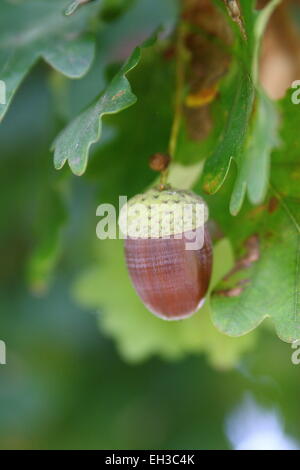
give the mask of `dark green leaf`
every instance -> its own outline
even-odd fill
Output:
[[[230,211],[234,216],[240,211],[247,189],[249,201],[255,204],[259,204],[264,200],[268,188],[270,172],[270,162],[271,152],[278,143],[278,137],[277,133],[278,125],[278,118],[276,105],[260,90],[257,94],[256,101],[250,123],[250,130],[244,143],[242,151],[237,154],[238,173],[231,198],[230,205]]]
[[[288,343],[300,338],[300,270],[299,266],[300,240],[300,186],[299,156],[300,144],[297,127],[298,119],[297,112],[288,95],[281,107],[283,126],[281,132],[282,140],[280,148],[274,152],[271,178],[272,182],[268,202],[253,209],[245,208],[235,219],[223,212],[219,220],[231,239],[237,255],[236,266],[216,289],[212,297],[213,321],[222,332],[234,336],[243,335],[254,328],[267,317],[271,317],[279,336]],[[218,219],[221,209],[216,205],[212,210]]]
[[[84,173],[86,169],[90,146],[100,139],[102,126],[101,121],[103,116],[110,114],[115,114],[129,107],[135,103],[137,98],[131,89],[130,83],[127,78],[127,74],[139,64],[143,47],[148,47],[154,43],[155,39],[154,36],[139,47],[136,48],[126,62],[112,80],[102,95],[80,115],[65,128],[53,143],[55,167],[60,170],[67,160],[71,169],[76,175],[80,175]]]
[[[46,185],[44,192],[44,196],[40,202],[39,215],[38,219],[39,223],[36,231],[37,237],[37,241],[28,263],[27,272],[27,278],[30,288],[34,293],[39,294],[44,293],[53,274],[53,270],[61,254],[62,230],[67,217],[67,213],[61,192],[61,188],[57,185]]]
[[[230,204],[230,210],[233,215],[237,214],[242,206],[247,189],[251,202],[258,203],[262,201],[266,194],[266,190],[269,179],[269,166],[270,154],[277,142],[276,131],[277,120],[275,108],[263,93],[257,86],[259,53],[262,36],[269,17],[278,4],[280,0],[273,0],[261,11],[255,11],[253,7],[254,2],[241,1],[244,24],[248,39],[242,39],[240,31],[236,28],[236,33],[239,37],[239,41],[236,47],[236,57],[228,84],[228,76],[221,91],[222,98],[227,115],[227,121],[222,134],[213,153],[206,163],[202,177],[203,190],[211,194],[218,191],[226,179],[232,161],[236,161],[238,172],[237,179]]]

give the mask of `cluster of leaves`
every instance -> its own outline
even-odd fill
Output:
[[[175,324],[164,323],[149,314],[137,297],[130,283],[124,264],[122,243],[118,241],[96,241],[92,219],[89,242],[92,254],[90,264],[74,284],[74,295],[82,305],[98,311],[101,328],[116,340],[121,353],[129,360],[139,360],[155,353],[168,357],[177,357],[187,352],[206,351],[214,364],[224,367],[235,363],[241,352],[253,345],[254,333],[243,336],[252,330],[266,317],[272,317],[278,334],[285,342],[300,338],[300,318],[299,291],[300,287],[298,158],[300,144],[297,135],[297,112],[288,95],[280,104],[270,101],[258,84],[258,62],[260,46],[266,23],[280,0],[271,0],[263,10],[255,11],[253,1],[240,0],[244,33],[231,21],[223,4],[215,2],[232,27],[234,40],[229,71],[221,81],[219,95],[215,101],[214,128],[204,143],[196,143],[183,136],[170,177],[178,185],[193,186],[196,192],[206,194],[211,216],[221,227],[225,239],[215,245],[215,264],[210,299],[202,310],[192,318]],[[177,17],[176,1],[142,0],[135,2],[88,2],[68,19],[61,14],[67,6],[63,0],[30,0],[17,5],[6,1],[1,7],[0,78],[6,80],[8,97],[6,106],[0,104],[0,114],[2,118],[19,84],[32,65],[41,57],[58,71],[70,78],[84,77],[75,84],[55,77],[51,83],[56,99],[66,87],[68,91],[68,105],[60,113],[66,125],[53,142],[55,168],[61,169],[67,161],[74,175],[82,175],[89,183],[97,186],[96,201],[116,203],[120,194],[132,195],[145,189],[154,179],[146,164],[148,156],[156,151],[166,149],[172,120],[172,103],[174,91],[174,60],[164,53],[172,39],[151,34],[160,26],[168,25],[163,31],[172,31]],[[30,283],[39,288],[47,283],[58,257],[62,225],[66,218],[61,198],[68,176],[67,172],[49,188],[50,230],[41,230],[38,244],[29,264]],[[145,20],[146,27],[141,21],[141,4],[150,8]],[[78,98],[86,108],[80,114],[73,104]],[[135,17],[137,31],[132,39],[132,25]],[[125,61],[117,70],[113,62],[119,62],[122,57]],[[150,39],[145,40],[145,29]]]
[[[230,239],[235,250],[237,261],[235,267],[217,288],[212,297],[213,321],[221,331],[234,336],[244,334],[257,326],[266,317],[272,317],[278,336],[285,341],[292,342],[300,336],[299,312],[299,240],[299,185],[297,181],[299,177],[298,162],[299,139],[295,138],[295,130],[297,126],[297,113],[289,95],[280,104],[282,122],[280,147],[272,153],[272,168],[269,183],[269,190],[264,202],[254,207],[247,202],[237,217],[231,218],[223,205],[212,198],[212,206],[215,216]]]

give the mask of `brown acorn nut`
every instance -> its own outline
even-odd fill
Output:
[[[147,308],[156,315],[167,320],[176,320],[185,318],[196,312],[204,303],[211,276],[212,264],[212,249],[210,235],[207,228],[208,210],[203,200],[195,194],[189,191],[153,188],[145,193],[135,196],[122,208],[119,221],[122,231],[125,223],[126,227],[125,251],[127,266],[133,284],[138,294]],[[197,211],[200,206],[202,211],[200,217]]]

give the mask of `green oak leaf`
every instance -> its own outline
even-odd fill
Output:
[[[300,184],[300,168],[299,163],[300,141],[298,133],[298,116],[289,94],[281,104],[281,143],[279,148],[274,151],[268,202],[255,208],[245,207],[237,217],[233,217],[213,203],[211,209],[231,240],[236,253],[236,268],[216,287],[211,299],[213,323],[225,334],[239,336],[251,331],[267,317],[272,319],[278,336],[286,342],[291,342],[300,338]],[[246,244],[256,239],[254,248],[247,253]]]
[[[172,119],[172,90],[170,90],[169,83],[172,78],[173,68],[166,65],[162,50],[157,46],[143,50],[141,63],[130,74],[130,84],[137,98],[136,104],[123,112],[105,117],[100,143],[96,145],[84,176],[97,184],[97,199],[116,204],[120,194],[125,194],[130,197],[144,189],[154,182],[158,175],[150,169],[147,163],[150,155],[154,154],[159,149],[167,149]],[[180,172],[185,181],[187,177]]]
[[[256,101],[251,117],[250,128],[241,150],[237,155],[237,164],[239,169],[230,201],[230,211],[232,215],[236,215],[240,210],[247,190],[249,200],[254,204],[258,204],[262,202],[266,195],[268,188],[270,172],[270,159],[272,150],[278,145],[279,141],[277,132],[279,121],[276,106],[261,90],[257,92]]]
[[[231,108],[228,113],[228,117],[225,126],[224,130],[220,137],[216,147],[212,155],[207,159],[202,177],[204,190],[208,193],[214,193],[218,191],[223,184],[227,176],[231,163],[232,159],[242,152],[247,132],[249,121],[253,107],[254,95],[253,83],[250,77],[245,70],[236,68],[226,80],[224,89],[226,94],[222,98],[224,101],[224,107],[226,110],[227,100],[227,94],[229,94],[229,101]],[[235,91],[232,97],[232,90]]]
[[[66,0],[30,0],[22,2],[11,2],[7,0],[1,0],[0,10],[0,80],[4,81],[6,86],[6,104],[0,104],[0,121],[2,120],[20,84],[26,75],[39,58],[43,58],[53,67],[70,78],[80,78],[87,72],[93,61],[95,48],[93,38],[86,32],[89,20],[96,12],[99,7],[98,1],[95,5],[88,5],[77,14],[67,18],[63,13],[66,6]]]
[[[136,95],[132,92],[130,83],[127,78],[127,74],[139,64],[142,54],[142,49],[150,46],[156,41],[156,34],[141,45],[135,48],[132,54],[111,81],[104,92],[84,111],[71,122],[58,136],[55,140],[52,147],[54,151],[54,162],[56,170],[62,168],[67,160],[70,167],[74,174],[81,175],[86,171],[89,152],[91,145],[99,140],[101,136],[103,115],[115,114],[133,105],[137,99]]]
[[[273,0],[263,10],[257,11],[253,8],[255,2],[245,0],[240,2],[243,15],[244,24],[247,35],[247,40],[243,39],[239,30],[235,28],[237,34],[239,38],[235,53],[235,57],[230,75],[225,79],[221,91],[221,97],[227,117],[224,129],[211,156],[207,160],[201,179],[205,192],[212,194],[218,191],[226,179],[232,162],[236,162],[238,171],[237,178],[230,204],[230,211],[234,216],[238,213],[242,205],[247,190],[251,202],[259,203],[265,198],[269,177],[270,155],[277,142],[277,122],[276,109],[259,88],[257,84],[258,66],[260,45],[264,30],[270,16],[281,0]]]

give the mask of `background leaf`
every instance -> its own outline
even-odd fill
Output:
[[[289,93],[281,105],[282,139],[280,148],[273,154],[272,183],[268,201],[254,209],[246,208],[234,219],[225,214],[218,218],[219,207],[212,208],[212,212],[229,235],[237,254],[236,267],[216,289],[212,296],[213,321],[218,328],[226,334],[237,336],[247,333],[257,326],[265,317],[271,317],[279,337],[288,343],[300,338],[300,324],[298,296],[300,283],[299,270],[299,221],[300,215],[299,206],[299,187],[297,183],[299,176],[299,169],[297,150],[299,146],[299,138],[297,132],[297,115]],[[253,236],[257,237],[257,245],[246,263],[241,265],[237,259],[247,259],[247,243]],[[294,180],[294,184],[289,183]]]
[[[257,72],[261,39],[268,20],[271,14],[279,3],[279,0],[272,0],[262,11],[254,11],[254,2],[240,1],[242,16],[247,35],[247,39],[242,38],[240,30],[236,27],[235,29],[238,39],[235,52],[235,58],[232,68],[230,85],[222,88],[224,107],[227,111],[227,118],[225,127],[213,153],[207,160],[202,177],[202,184],[205,191],[210,194],[217,192],[225,181],[232,161],[236,162],[238,171],[236,183],[230,204],[230,210],[233,215],[237,214],[242,206],[247,189],[251,202],[260,203],[265,197],[269,180],[270,154],[277,142],[276,129],[276,112],[262,90],[257,90]],[[260,158],[251,163],[253,169],[248,172],[249,162],[253,160],[255,154],[259,154]],[[263,140],[256,134],[262,131],[263,126],[267,131]],[[255,150],[250,142],[255,142]],[[258,180],[256,174],[260,175]]]
[[[38,218],[39,224],[36,230],[36,242],[28,262],[27,275],[27,279],[32,292],[38,295],[43,294],[48,287],[58,260],[61,254],[62,246],[62,228],[64,227],[67,217],[67,212],[61,189],[56,180],[56,184],[50,183],[46,187],[40,203]]]
[[[131,88],[126,76],[131,70],[137,66],[141,58],[142,48],[147,47],[153,44],[154,40],[152,37],[150,40],[145,42],[141,47],[137,47],[120,70],[115,76],[102,95],[70,124],[57,138],[53,143],[55,167],[60,170],[66,161],[68,161],[71,169],[75,174],[79,175],[83,174],[86,168],[90,146],[101,138],[101,120],[104,115],[117,113],[127,108],[136,102],[136,97],[131,90]]]
[[[237,158],[237,162],[239,169],[230,201],[230,211],[232,215],[236,215],[240,210],[247,190],[249,200],[254,204],[262,203],[268,190],[270,171],[270,164],[271,152],[275,148],[279,141],[278,134],[278,127],[279,121],[276,107],[263,91],[257,91],[256,100],[251,118],[250,127],[247,138]]]
[[[42,57],[55,68],[71,78],[78,78],[84,75],[91,65],[94,55],[94,41],[85,34],[89,19],[96,13],[99,7],[99,2],[95,5],[88,5],[76,14],[70,17],[65,17],[63,13],[66,2],[62,0],[30,0],[25,2],[17,3],[2,0],[1,5],[0,30],[0,78],[6,82],[6,104],[0,104],[0,121],[2,120],[17,89],[27,73],[37,60]]]

